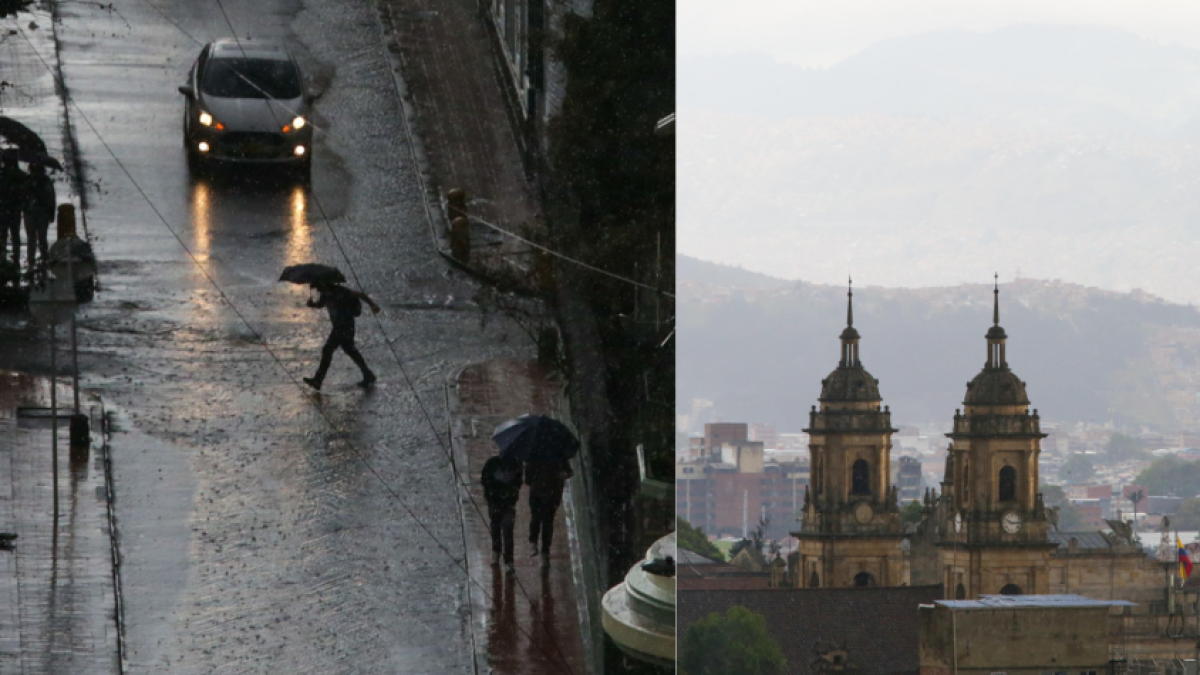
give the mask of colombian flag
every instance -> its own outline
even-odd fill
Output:
[[[1177,543],[1180,566],[1180,576],[1182,580],[1187,580],[1193,570],[1193,564],[1178,535],[1177,536]]]

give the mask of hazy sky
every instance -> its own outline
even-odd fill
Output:
[[[880,41],[940,29],[993,30],[1018,23],[1087,24],[1116,27],[1154,41],[1200,49],[1200,2],[1191,0],[804,0],[684,0],[678,4],[678,49],[681,56],[739,52],[759,52],[796,64],[825,68]]]

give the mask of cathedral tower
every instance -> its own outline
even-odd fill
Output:
[[[822,381],[819,410],[813,405],[808,429],[803,430],[810,435],[810,489],[806,491],[801,530],[792,534],[800,540],[795,567],[797,585],[812,587],[897,586],[904,584],[903,534],[899,522],[898,489],[889,485],[891,437],[890,411],[882,407],[877,380],[865,370],[859,358],[860,335],[853,326],[852,290],[848,292],[847,326],[841,334],[841,358],[836,369]]]
[[[994,324],[986,333],[988,356],[984,369],[968,384],[962,412],[956,410],[948,455],[939,514],[939,557],[946,597],[974,599],[981,594],[1040,594],[1049,593],[1048,559],[1056,545],[1047,541],[1047,520],[1039,487],[1038,464],[1042,434],[1036,409],[1031,412],[1024,382],[1011,371],[1006,360],[1006,333],[999,324],[998,283],[994,289]]]

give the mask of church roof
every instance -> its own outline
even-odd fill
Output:
[[[765,617],[769,633],[779,646],[788,664],[784,672],[790,675],[816,675],[812,665],[817,659],[813,644],[825,642],[846,646],[849,661],[860,668],[859,675],[914,675],[920,671],[918,606],[929,604],[942,597],[941,585],[929,586],[850,588],[735,590],[722,591],[678,590],[677,605],[678,634],[683,636],[691,625],[714,612],[725,614],[732,606],[740,606]]]
[[[1052,530],[1047,533],[1048,542],[1057,544],[1061,550],[1068,550],[1071,538],[1075,538],[1078,550],[1107,550],[1111,548],[1109,541],[1098,531],[1067,532]]]
[[[1076,608],[1123,606],[1137,607],[1137,603],[1123,600],[1105,600],[1089,598],[1075,594],[1042,594],[1038,595],[982,595],[978,600],[937,600],[936,604],[957,610],[983,610],[1025,608],[1046,608],[1053,607]]]
[[[878,380],[873,377],[859,364],[851,367],[839,367],[823,380],[821,394],[819,400],[823,402],[877,402],[882,400],[878,387]]]
[[[986,334],[989,345],[989,359],[983,370],[967,385],[967,393],[964,401],[964,405],[981,406],[1030,405],[1025,388],[1025,383],[1011,371],[1003,358],[1003,351],[996,352],[996,346],[1006,340],[1007,335],[999,323],[998,282],[994,290],[994,306],[993,325]]]
[[[1024,382],[1006,367],[994,369],[985,367],[967,386],[967,392],[963,404],[970,405],[1030,405]]]

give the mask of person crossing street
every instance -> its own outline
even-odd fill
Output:
[[[320,363],[316,374],[310,378],[303,378],[304,382],[316,390],[320,391],[334,353],[339,348],[347,354],[361,370],[363,379],[357,384],[365,388],[374,384],[376,377],[355,345],[355,318],[361,314],[361,303],[366,302],[374,313],[378,313],[382,310],[371,298],[364,293],[350,289],[338,283],[320,282],[311,286],[319,292],[316,302],[310,298],[307,303],[307,307],[327,309],[332,325],[332,330],[323,347]]]

